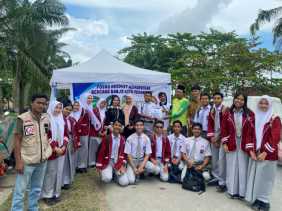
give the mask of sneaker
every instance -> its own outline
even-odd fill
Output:
[[[226,186],[224,185],[219,185],[216,187],[217,191],[217,192],[222,193],[224,193],[226,190]]]

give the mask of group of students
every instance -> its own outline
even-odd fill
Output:
[[[176,91],[179,95],[175,97],[180,104],[173,103],[171,113],[162,100],[158,103],[153,102],[151,93],[147,91],[144,95],[145,102],[139,109],[134,105],[132,96],[127,96],[125,105],[121,107],[119,96],[112,96],[110,106],[105,99],[100,99],[95,108],[93,108],[93,96],[89,94],[81,95],[80,100],[72,103],[68,100],[56,101],[50,101],[47,113],[49,117],[51,126],[48,135],[53,154],[48,158],[46,173],[44,178],[41,196],[47,204],[53,204],[60,201],[61,188],[69,189],[74,179],[75,174],[87,172],[88,168],[95,167],[99,171],[102,181],[106,183],[114,181],[123,186],[137,183],[140,179],[149,175],[155,175],[165,182],[175,180],[172,173],[176,168],[180,173],[180,183],[185,176],[187,169],[193,168],[200,172],[209,172],[209,166],[211,162],[211,178],[207,185],[216,185],[218,193],[227,191],[230,198],[243,199],[251,203],[252,208],[259,210],[269,210],[270,197],[274,181],[278,157],[278,144],[280,140],[281,124],[280,118],[273,114],[271,97],[263,96],[259,100],[255,113],[247,107],[247,97],[243,94],[235,94],[233,104],[230,108],[223,105],[223,95],[219,93],[213,93],[211,105],[209,95],[202,93],[199,100],[200,105],[195,110],[194,115],[188,124],[183,124],[183,104],[187,105],[188,101],[184,102],[180,94],[184,90],[180,86]],[[164,114],[159,118],[154,117],[151,112],[157,105]],[[159,99],[165,99],[161,92]],[[174,106],[178,107],[178,111],[175,110]]]

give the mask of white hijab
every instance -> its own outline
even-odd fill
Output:
[[[78,111],[71,111],[73,112],[69,115],[72,117],[77,121],[80,119],[82,111],[82,107],[80,102],[78,101],[74,102],[77,103],[79,103],[80,106]]]
[[[266,95],[265,95],[261,97],[258,102],[255,114],[255,120],[256,138],[257,150],[260,149],[263,137],[263,130],[266,123],[269,122],[273,114],[273,112],[272,101],[270,97]],[[262,111],[258,108],[258,106],[259,102],[263,99],[264,99],[268,101],[269,105],[269,107],[267,111],[266,112]]]
[[[49,114],[51,127],[52,136],[52,140],[54,140],[58,141],[60,147],[61,146],[62,146],[64,142],[64,131],[65,123],[64,121],[62,112],[58,115],[54,115],[55,109],[57,105],[61,104],[63,104],[55,100],[49,103],[49,106],[47,112]],[[59,141],[58,139],[59,137]]]
[[[93,111],[93,107],[92,104],[87,104],[87,98],[92,94],[88,93],[86,93],[80,96],[80,103],[83,108],[87,111],[88,111],[89,114],[91,119],[91,123],[97,131],[100,130],[101,126],[101,124],[97,117],[96,116]]]
[[[105,118],[106,108],[107,107],[105,107],[101,109],[100,105],[102,102],[106,102],[106,99],[102,98],[100,99],[99,100],[97,104],[97,108],[98,108],[100,115],[102,123],[103,122]]]

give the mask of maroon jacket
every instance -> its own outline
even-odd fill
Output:
[[[82,109],[81,116],[77,122],[77,131],[79,136],[88,136],[90,132],[90,120],[88,112],[83,108]]]
[[[96,168],[102,170],[106,168],[109,164],[111,159],[112,147],[113,140],[112,139],[112,134],[109,135],[104,137],[103,136],[102,141],[97,156]],[[124,137],[120,135],[120,141],[118,155],[118,159],[116,163],[114,164],[114,168],[115,170],[119,170],[126,162],[126,158],[127,159],[125,152],[124,154],[125,142],[125,141]]]
[[[50,160],[54,160],[58,158],[57,153],[56,155],[55,148],[58,147],[59,147],[59,142],[56,140],[52,140],[52,134],[51,130],[49,130],[48,135],[50,145],[52,149],[52,155],[47,159]],[[63,155],[65,154],[67,146],[69,140],[67,134],[67,128],[66,123],[64,129],[64,133],[63,146],[62,144],[61,149],[64,145],[65,147],[65,151],[64,149]]]
[[[162,139],[162,162],[163,164],[168,163],[170,162],[171,156],[171,148],[170,143],[168,138],[163,136]],[[157,159],[156,155],[156,151],[157,143],[156,135],[152,135],[154,136],[151,139],[151,144],[152,152],[150,156],[150,159]]]
[[[242,115],[242,125],[241,144],[241,148],[244,152],[248,153],[251,151],[255,151],[254,145],[255,139],[256,141],[255,134],[255,116],[253,112],[251,112],[248,115],[244,113]],[[222,144],[227,144],[229,152],[230,151],[234,151],[236,150],[238,146],[236,146],[236,128],[234,118],[234,113],[235,112],[231,111],[228,116],[228,118],[223,119],[223,123],[221,129],[221,140]]]
[[[71,122],[70,123],[70,127],[71,127],[69,130],[68,125],[67,128],[67,136],[70,140],[71,137],[73,140],[73,144],[75,152],[81,145],[80,140],[80,136],[78,134],[77,123],[75,119],[72,117],[70,116],[66,118],[64,116],[65,125],[67,125],[67,124],[67,121]]]
[[[90,131],[89,136],[94,137],[98,137],[100,132],[103,132],[104,130],[103,122],[104,120],[102,122],[101,118],[100,113],[98,108],[96,108],[98,107],[94,108],[93,113],[94,111],[94,114],[100,122],[102,126],[103,127],[99,130],[96,130],[94,126],[91,124],[90,125]]]
[[[212,108],[209,114],[208,119],[208,127],[207,136],[208,140],[212,140],[210,139],[213,138],[215,134],[215,108]],[[227,107],[223,106],[222,106],[220,114],[220,128],[224,127],[223,126],[223,122],[227,119],[229,118],[229,109]],[[222,137],[221,134],[220,137]]]
[[[260,153],[265,152],[267,153],[265,160],[269,160],[273,161],[278,160],[278,145],[280,141],[281,135],[281,121],[279,117],[277,116],[273,116],[269,122],[265,124],[263,131],[263,137],[260,149]],[[254,144],[256,148],[256,141]]]

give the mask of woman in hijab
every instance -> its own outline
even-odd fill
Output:
[[[255,140],[255,116],[253,112],[247,107],[247,97],[243,94],[239,93],[234,96],[233,103],[230,109],[230,113],[229,118],[223,120],[224,122],[221,133],[223,146],[226,153],[226,179],[227,191],[231,199],[244,199],[245,197],[247,181],[247,173],[248,169],[249,153],[253,149]]]
[[[83,173],[87,171],[87,167],[88,147],[88,143],[90,128],[90,116],[87,110],[83,107],[82,100],[80,101],[76,101],[74,104],[74,110],[72,113],[72,117],[76,118],[77,124],[77,128],[78,134],[80,138],[80,147],[78,148],[77,155],[76,160],[77,158],[77,172],[79,173]],[[89,95],[89,101],[90,101],[94,100],[93,99],[92,95],[91,98]],[[87,96],[81,96],[81,98],[82,98],[86,98],[85,102],[86,100],[87,102]]]
[[[105,115],[106,119],[105,117],[104,125],[111,128],[111,127],[115,121],[119,121],[124,127],[125,123],[125,116],[123,111],[120,106],[120,99],[117,95],[113,95],[112,97],[110,106],[108,107],[106,112]]]
[[[74,180],[75,170],[74,158],[76,149],[79,144],[79,137],[77,136],[76,125],[76,119],[75,119],[71,116],[70,115],[73,109],[73,106],[71,101],[67,99],[63,99],[62,102],[64,107],[63,110],[63,115],[65,123],[65,130],[67,131],[67,135],[69,139],[69,144],[68,142],[65,158],[63,173],[63,189],[69,189],[71,184]]]
[[[77,169],[78,165],[78,150],[80,147],[81,146],[80,139],[81,136],[85,136],[83,135],[87,133],[85,131],[81,130],[82,126],[82,124],[80,123],[87,121],[89,122],[89,120],[86,121],[87,115],[84,113],[86,113],[82,107],[80,106],[80,102],[78,101],[74,101],[73,105],[73,109],[70,115],[75,121],[75,126],[74,128],[76,136],[76,139],[74,139],[74,146],[73,144],[74,150],[73,157],[74,171]]]
[[[266,211],[270,209],[270,199],[273,187],[276,172],[277,168],[278,152],[278,144],[280,140],[281,126],[281,122],[280,118],[273,113],[272,100],[269,96],[262,96],[259,101],[257,107],[255,114],[255,123],[256,141],[254,144],[254,151],[251,151],[252,157],[249,163],[248,174],[248,178],[246,196],[246,200],[252,204],[252,208],[256,210],[261,210]]]
[[[46,174],[44,180],[42,191],[42,197],[47,204],[50,205],[57,203],[60,199],[62,183],[63,170],[65,158],[65,154],[68,142],[68,139],[66,134],[65,125],[62,112],[63,107],[62,103],[56,101],[52,101],[49,105],[47,112],[49,115],[51,127],[51,130],[49,135],[50,139],[50,144],[53,150],[53,153],[48,160]]]
[[[97,119],[96,121],[99,121],[101,126],[100,129],[95,129],[92,125],[90,131],[89,146],[88,153],[89,151],[88,158],[88,164],[90,168],[91,168],[95,167],[96,163],[96,156],[98,148],[101,142],[101,138],[104,134],[104,130],[103,123],[105,118],[105,114],[107,105],[107,103],[105,99],[100,99],[98,102],[96,107],[93,112]]]
[[[138,108],[134,105],[133,96],[131,95],[127,95],[126,97],[126,101],[124,106],[123,109],[124,114],[125,118],[125,126],[124,130],[123,135],[126,139],[132,134],[135,132],[134,125],[135,120],[139,118],[138,112]]]

